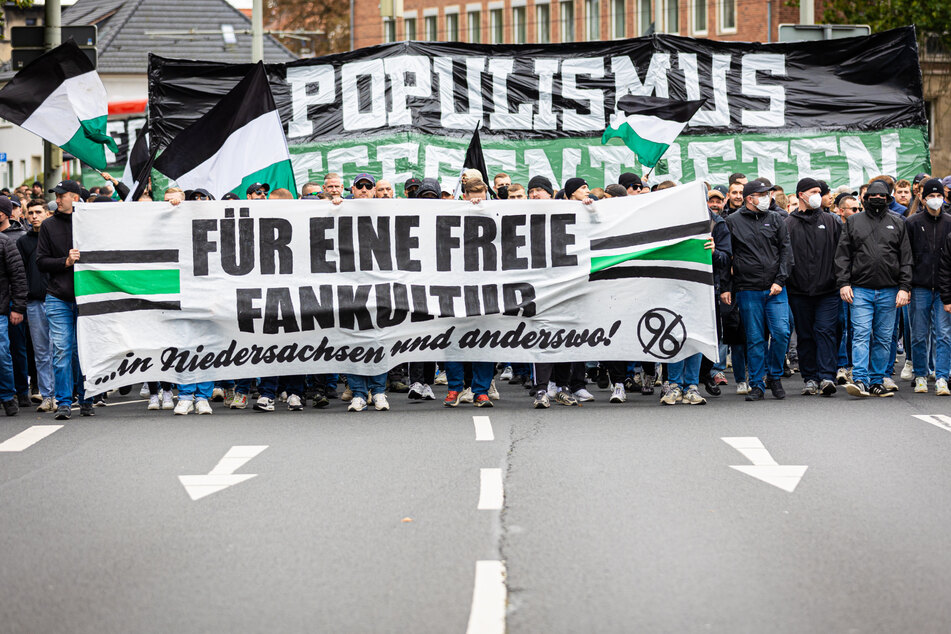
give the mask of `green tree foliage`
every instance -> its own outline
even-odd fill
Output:
[[[925,53],[934,53],[940,50],[951,53],[951,1],[947,0],[825,0],[822,4],[822,22],[829,24],[869,24],[874,33],[910,24],[915,24],[920,43]]]

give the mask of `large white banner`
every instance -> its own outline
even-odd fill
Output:
[[[533,201],[344,200],[339,206],[312,200],[187,202],[175,207],[165,203],[78,204],[73,220],[74,244],[82,253],[74,273],[79,312],[79,352],[87,389],[96,392],[149,379],[179,382],[332,372],[375,374],[407,361],[477,361],[544,362],[600,360],[675,361],[700,351],[713,359],[717,354],[711,252],[703,248],[711,229],[703,184],[697,182],[654,193],[595,202]]]

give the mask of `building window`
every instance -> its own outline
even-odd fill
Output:
[[[459,17],[457,13],[446,14],[446,41],[459,41]]]
[[[522,44],[526,42],[526,8],[523,6],[519,7],[513,7],[512,12],[513,19],[512,23],[513,27],[513,43]]]
[[[438,16],[434,15],[424,17],[425,39],[428,41],[438,41]]]
[[[935,143],[935,127],[934,125],[936,112],[935,101],[931,100],[926,100],[925,102],[927,119],[928,133],[929,147],[934,149]]]
[[[619,39],[626,37],[626,4],[625,0],[612,0],[612,38]]]
[[[473,43],[481,43],[481,15],[480,11],[471,11],[467,13],[467,22],[468,42]]]
[[[600,21],[599,6],[600,0],[585,0],[585,14],[586,34],[587,40],[592,41],[600,39]]]
[[[503,9],[492,9],[490,12],[490,20],[491,42],[493,44],[500,44],[504,43],[504,18]]]
[[[548,4],[535,4],[536,18],[536,42],[541,43],[550,43],[550,8]]]
[[[396,23],[394,19],[390,17],[385,18],[383,23],[384,31],[384,43],[396,42]]]
[[[719,30],[721,33],[728,32],[736,32],[736,0],[719,0],[719,14],[718,18]]]
[[[574,5],[573,0],[569,0],[560,2],[560,27],[561,42],[573,42],[575,39],[575,28]]]
[[[639,35],[643,36],[656,31],[656,27],[653,28],[652,13],[653,0],[637,0],[638,12],[638,17],[637,26]]]
[[[673,34],[677,34],[679,31],[679,0],[664,0],[664,32]]]
[[[707,31],[707,11],[706,0],[692,0],[692,30],[693,34],[705,34]]]
[[[416,18],[405,18],[404,21],[404,35],[406,40],[417,40],[417,29]]]

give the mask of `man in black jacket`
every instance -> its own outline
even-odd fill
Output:
[[[27,288],[26,277],[21,257],[14,241],[10,236],[0,233],[0,401],[7,416],[16,415],[19,410],[9,338],[9,329],[22,323],[26,308]],[[9,200],[2,196],[9,206]]]
[[[841,231],[841,223],[838,217],[822,209],[821,188],[819,182],[811,178],[803,178],[797,183],[796,192],[799,203],[797,211],[789,214],[785,221],[789,232],[794,264],[786,285],[797,334],[800,371],[804,381],[803,395],[814,395],[820,393],[824,396],[830,396],[836,392],[835,378],[837,362],[838,324],[840,301],[835,278],[834,259]]]
[[[930,179],[921,184],[920,197],[924,204],[924,213],[913,214],[906,222],[913,260],[913,271],[911,297],[911,357],[914,375],[914,392],[927,394],[931,340],[933,333],[936,343],[934,354],[936,382],[935,395],[950,395],[948,380],[951,367],[951,316],[942,310],[943,306],[938,290],[938,273],[941,251],[951,233],[951,216],[943,212],[944,198],[944,187],[938,179]]]
[[[747,354],[751,390],[745,399],[749,401],[763,400],[766,384],[764,374],[774,397],[781,400],[785,395],[781,382],[784,360],[790,336],[789,311],[785,284],[794,263],[788,232],[783,216],[768,209],[771,202],[768,187],[760,181],[747,182],[743,189],[744,207],[729,216],[726,221],[730,230],[733,252],[732,285],[746,334]],[[727,304],[733,300],[730,293],[720,295]]]
[[[37,262],[39,270],[49,275],[46,302],[47,317],[49,322],[53,357],[55,396],[57,401],[56,420],[66,420],[70,418],[73,395],[78,393],[80,400],[80,412],[82,416],[93,416],[94,412],[92,400],[85,395],[83,385],[84,381],[79,364],[76,331],[78,313],[73,284],[73,266],[80,258],[80,250],[73,248],[72,229],[73,204],[81,200],[81,186],[74,181],[64,180],[49,191],[56,194],[57,209],[53,216],[42,223],[37,246]]]
[[[883,383],[890,362],[890,347],[897,309],[909,303],[912,278],[912,255],[905,220],[889,212],[888,205],[892,198],[885,182],[873,181],[864,194],[865,212],[852,215],[845,222],[836,253],[836,277],[842,299],[851,304],[853,381],[845,387],[852,396],[892,396]]]
[[[41,224],[50,216],[45,199],[35,198],[26,205],[25,219],[32,229],[17,240],[17,246],[24,264],[28,284],[27,307],[27,320],[31,336],[37,373],[38,389],[42,399],[37,411],[46,412],[54,411],[53,373],[49,334],[49,325],[46,315],[45,302],[47,291],[47,275],[38,269],[36,251]]]

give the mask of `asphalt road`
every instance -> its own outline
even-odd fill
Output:
[[[866,399],[798,397],[798,381],[785,381],[790,395],[784,402],[747,403],[731,392],[703,407],[660,407],[655,397],[632,396],[626,405],[608,405],[606,391],[584,407],[535,411],[521,389],[505,386],[495,409],[445,408],[437,402],[415,403],[391,394],[392,412],[346,413],[340,400],[324,411],[258,413],[217,410],[210,418],[147,411],[134,392],[89,419],[76,418],[21,451],[15,446],[34,425],[53,425],[52,417],[28,412],[0,424],[0,509],[0,632],[467,632],[678,632],[939,632],[951,629],[949,528],[951,524],[951,430],[914,417],[951,413],[951,398],[912,394],[906,382],[897,398]],[[257,476],[193,501],[178,476],[208,474],[234,446],[268,447],[231,469],[225,460],[218,472]],[[730,467],[772,464],[808,467],[792,493]],[[756,438],[767,451],[738,451],[722,438]],[[504,489],[504,505],[494,504],[499,479]]]

